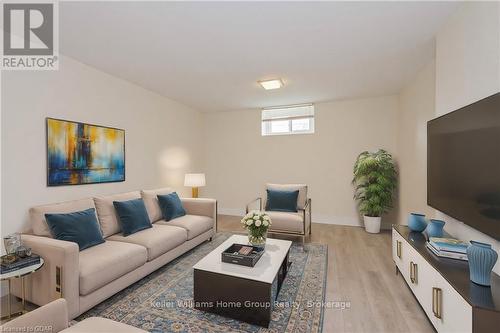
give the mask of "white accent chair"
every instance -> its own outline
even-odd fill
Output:
[[[266,185],[266,190],[291,191],[299,191],[297,202],[297,212],[266,211],[267,198],[266,196],[257,198],[250,202],[246,207],[246,212],[257,209],[262,211],[264,209],[266,213],[270,216],[272,223],[271,227],[267,232],[272,233],[302,236],[303,240],[307,236],[311,234],[311,199],[307,197],[308,186],[304,184],[272,184],[270,183]]]

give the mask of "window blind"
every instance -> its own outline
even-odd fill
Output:
[[[288,120],[310,118],[314,117],[314,104],[308,104],[306,105],[302,105],[282,107],[270,108],[264,108],[262,111],[262,121],[265,122],[277,120]]]

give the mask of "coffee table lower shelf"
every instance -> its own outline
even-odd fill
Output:
[[[269,283],[202,270],[194,269],[194,307],[197,309],[217,314],[264,327],[269,327],[273,306],[291,264],[288,259],[289,255],[287,254],[273,282]]]

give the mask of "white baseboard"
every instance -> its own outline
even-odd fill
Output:
[[[314,223],[329,224],[337,225],[354,226],[359,226],[363,225],[360,222],[359,218],[354,216],[332,216],[324,214],[317,214],[313,213],[312,216],[312,222]]]
[[[317,214],[313,213],[312,218],[312,223],[331,224],[335,225],[358,226],[362,226],[358,217],[350,216],[331,216],[323,214]],[[218,208],[218,213],[222,215],[238,216],[240,217],[245,215],[245,209],[229,208]]]

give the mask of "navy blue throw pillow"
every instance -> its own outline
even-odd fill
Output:
[[[94,207],[86,210],[71,213],[59,214],[48,213],[44,215],[52,235],[55,239],[73,242],[77,243],[80,251],[93,246],[103,243],[104,241],[96,216]]]
[[[171,193],[166,195],[157,195],[158,199],[161,211],[162,211],[163,218],[167,221],[186,215],[186,212],[179,197],[175,191]]]
[[[122,232],[124,236],[127,236],[142,230],[147,229],[152,227],[146,208],[142,199],[132,199],[134,200],[122,201],[113,201],[113,204],[117,213]]]
[[[266,210],[269,211],[295,212],[297,212],[297,201],[299,192],[298,190],[294,191],[285,191],[273,190],[267,189],[267,193]]]

